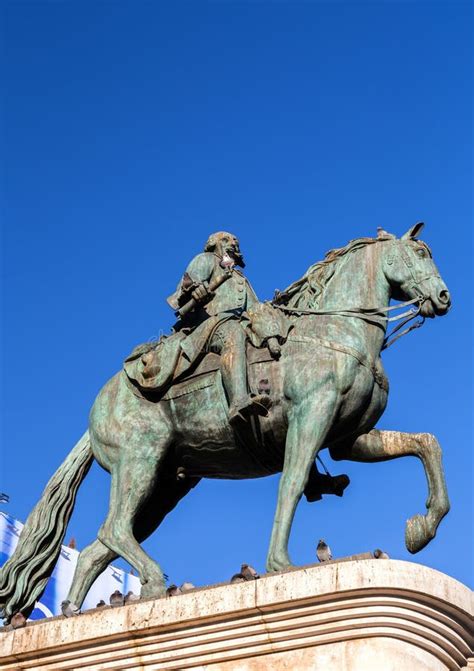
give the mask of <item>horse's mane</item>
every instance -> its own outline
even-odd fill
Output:
[[[295,308],[308,309],[317,309],[326,286],[335,273],[342,259],[347,255],[355,251],[372,244],[386,237],[382,236],[377,238],[358,238],[350,241],[346,246],[328,251],[324,259],[310,266],[302,278],[293,283],[282,292],[277,291],[273,300],[274,304]],[[392,235],[386,238],[391,239]]]

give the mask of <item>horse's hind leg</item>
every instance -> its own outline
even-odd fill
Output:
[[[158,456],[155,467],[148,456],[148,461],[141,463],[136,458],[132,466],[126,463],[114,471],[112,477],[111,503],[108,516],[101,528],[98,535],[99,540],[111,550],[126,560],[137,572],[143,586],[141,592],[142,597],[162,596],[165,592],[164,576],[160,566],[139,546],[139,540],[145,539],[161,522],[167,513],[175,507],[179,500],[197,484],[198,478],[181,481],[176,479],[176,468],[170,471],[170,467],[160,463],[160,472],[158,472]]]
[[[123,558],[138,572],[142,586],[142,597],[160,596],[165,593],[165,583],[163,573],[159,565],[141,547],[134,534],[134,527],[140,511],[152,494],[157,483],[159,466],[164,450],[156,454],[147,453],[147,459],[142,458],[143,452],[137,450],[137,455],[128,450],[125,457],[113,466],[111,474],[112,478],[109,512],[107,517],[98,534],[98,539],[110,550]]]
[[[407,548],[411,553],[415,553],[422,549],[435,536],[438,525],[447,513],[450,507],[444,475],[441,449],[437,440],[433,435],[425,433],[412,434],[393,431],[382,431],[374,429],[368,433],[362,435],[354,442],[350,444],[331,446],[330,453],[333,459],[338,460],[345,459],[358,462],[378,462],[406,456],[416,456],[422,461],[426,474],[429,490],[429,495],[426,502],[427,514],[423,515],[417,514],[407,521],[405,538]]]
[[[97,539],[91,544],[82,550],[79,555],[71,587],[66,601],[63,602],[62,607],[63,614],[67,616],[73,615],[78,613],[86,595],[92,585],[96,579],[118,555],[104,545],[101,541]]]
[[[162,479],[159,483],[151,497],[143,507],[138,516],[134,528],[134,534],[138,542],[144,541],[160,525],[164,518],[191,489],[199,482],[198,478],[182,480],[170,479],[168,480]],[[78,611],[83,602],[86,595],[93,583],[97,578],[118,555],[98,539],[82,550],[79,556],[71,588],[63,609],[64,613],[68,615],[73,614]]]

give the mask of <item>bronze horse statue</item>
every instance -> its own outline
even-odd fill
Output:
[[[263,357],[249,364],[249,384],[254,387],[263,378],[269,382],[273,404],[267,416],[255,420],[253,438],[244,442],[228,420],[228,408],[218,369],[198,372],[173,387],[158,401],[139,396],[123,371],[116,374],[100,392],[91,411],[89,428],[50,480],[42,496],[26,522],[15,553],[3,567],[0,582],[0,602],[7,622],[16,612],[28,616],[54,568],[79,486],[94,459],[111,474],[110,509],[95,541],[80,553],[71,589],[62,611],[67,615],[77,613],[94,579],[119,555],[137,571],[142,584],[141,597],[162,597],[165,593],[165,581],[161,568],[139,545],[202,477],[240,479],[282,472],[266,570],[279,571],[291,566],[287,547],[293,518],[317,454],[327,448],[333,459],[361,462],[378,462],[405,456],[417,456],[424,466],[429,490],[426,515],[416,514],[406,523],[406,546],[412,554],[422,549],[434,536],[440,522],[449,509],[439,443],[430,433],[413,434],[373,429],[386,407],[388,388],[380,357],[385,340],[391,298],[416,306],[422,318],[446,314],[450,306],[450,295],[433,261],[429,247],[417,238],[423,224],[415,225],[400,239],[381,230],[378,237],[353,240],[346,247],[330,252],[325,260],[311,267],[304,277],[275,298],[274,309],[283,311],[294,324],[278,361]]]

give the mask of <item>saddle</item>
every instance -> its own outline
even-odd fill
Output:
[[[170,391],[174,388],[179,395],[193,388],[198,380],[202,380],[203,376],[207,378],[209,373],[216,372],[220,369],[220,355],[210,352],[205,354],[194,367],[186,370],[183,374],[179,374],[179,359],[182,354],[180,346],[180,339],[177,334],[164,339],[157,343],[146,343],[135,348],[124,362],[124,370],[129,381],[146,397],[152,396],[155,400],[166,395],[175,395]],[[275,361],[267,348],[257,348],[248,341],[247,346],[247,365]]]
[[[155,399],[166,392],[171,387],[206,373],[219,370],[220,366],[220,357],[214,353],[205,351],[202,347],[195,360],[188,351],[186,339],[190,333],[187,328],[167,336],[162,336],[158,342],[145,343],[136,347],[124,362],[124,371],[132,384],[147,395],[152,394]],[[292,327],[292,323],[269,303],[259,303],[251,308],[246,314],[248,325],[246,329],[248,339],[247,348],[247,360],[249,367],[254,363],[274,360],[266,345],[269,338],[277,338],[281,344],[285,342]],[[214,327],[218,327],[218,320]]]
[[[145,343],[135,347],[131,354],[124,360],[124,370],[129,380],[141,389],[158,393],[163,392],[172,382],[182,351],[180,345],[186,334],[178,332],[168,337],[162,336],[158,342]]]

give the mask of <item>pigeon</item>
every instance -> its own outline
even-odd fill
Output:
[[[389,559],[389,555],[380,549],[375,549],[377,550],[374,550],[373,554],[376,559]]]
[[[168,587],[166,591],[166,595],[170,597],[179,595],[182,593],[180,588],[177,585],[173,584]]]
[[[104,600],[102,599],[96,604],[96,608],[101,608],[106,606],[106,604]]]
[[[236,583],[245,582],[246,580],[243,574],[241,573],[237,573],[233,575],[230,581],[231,584]]]
[[[109,601],[110,605],[114,607],[121,606],[124,604],[124,597],[122,593],[118,590],[115,590],[110,596]]]
[[[132,602],[137,601],[141,598],[132,591],[130,591],[125,595],[124,599],[124,603],[128,603]]]
[[[27,621],[25,617],[21,612],[16,612],[11,618],[10,623],[13,629],[15,629],[20,628],[25,626]]]
[[[328,561],[332,559],[332,555],[330,547],[327,545],[323,539],[320,539],[316,551],[317,557],[320,562],[324,562]]]
[[[260,577],[256,570],[250,565],[243,563],[241,566],[241,574],[244,578],[244,579],[248,581],[257,579]]]
[[[192,591],[196,588],[194,584],[190,582],[186,582],[186,581],[182,583],[181,588],[180,586],[181,593],[184,593]]]
[[[62,614],[66,617],[70,617],[78,615],[81,613],[80,608],[79,608],[73,603],[67,600],[61,603],[61,608]]]

